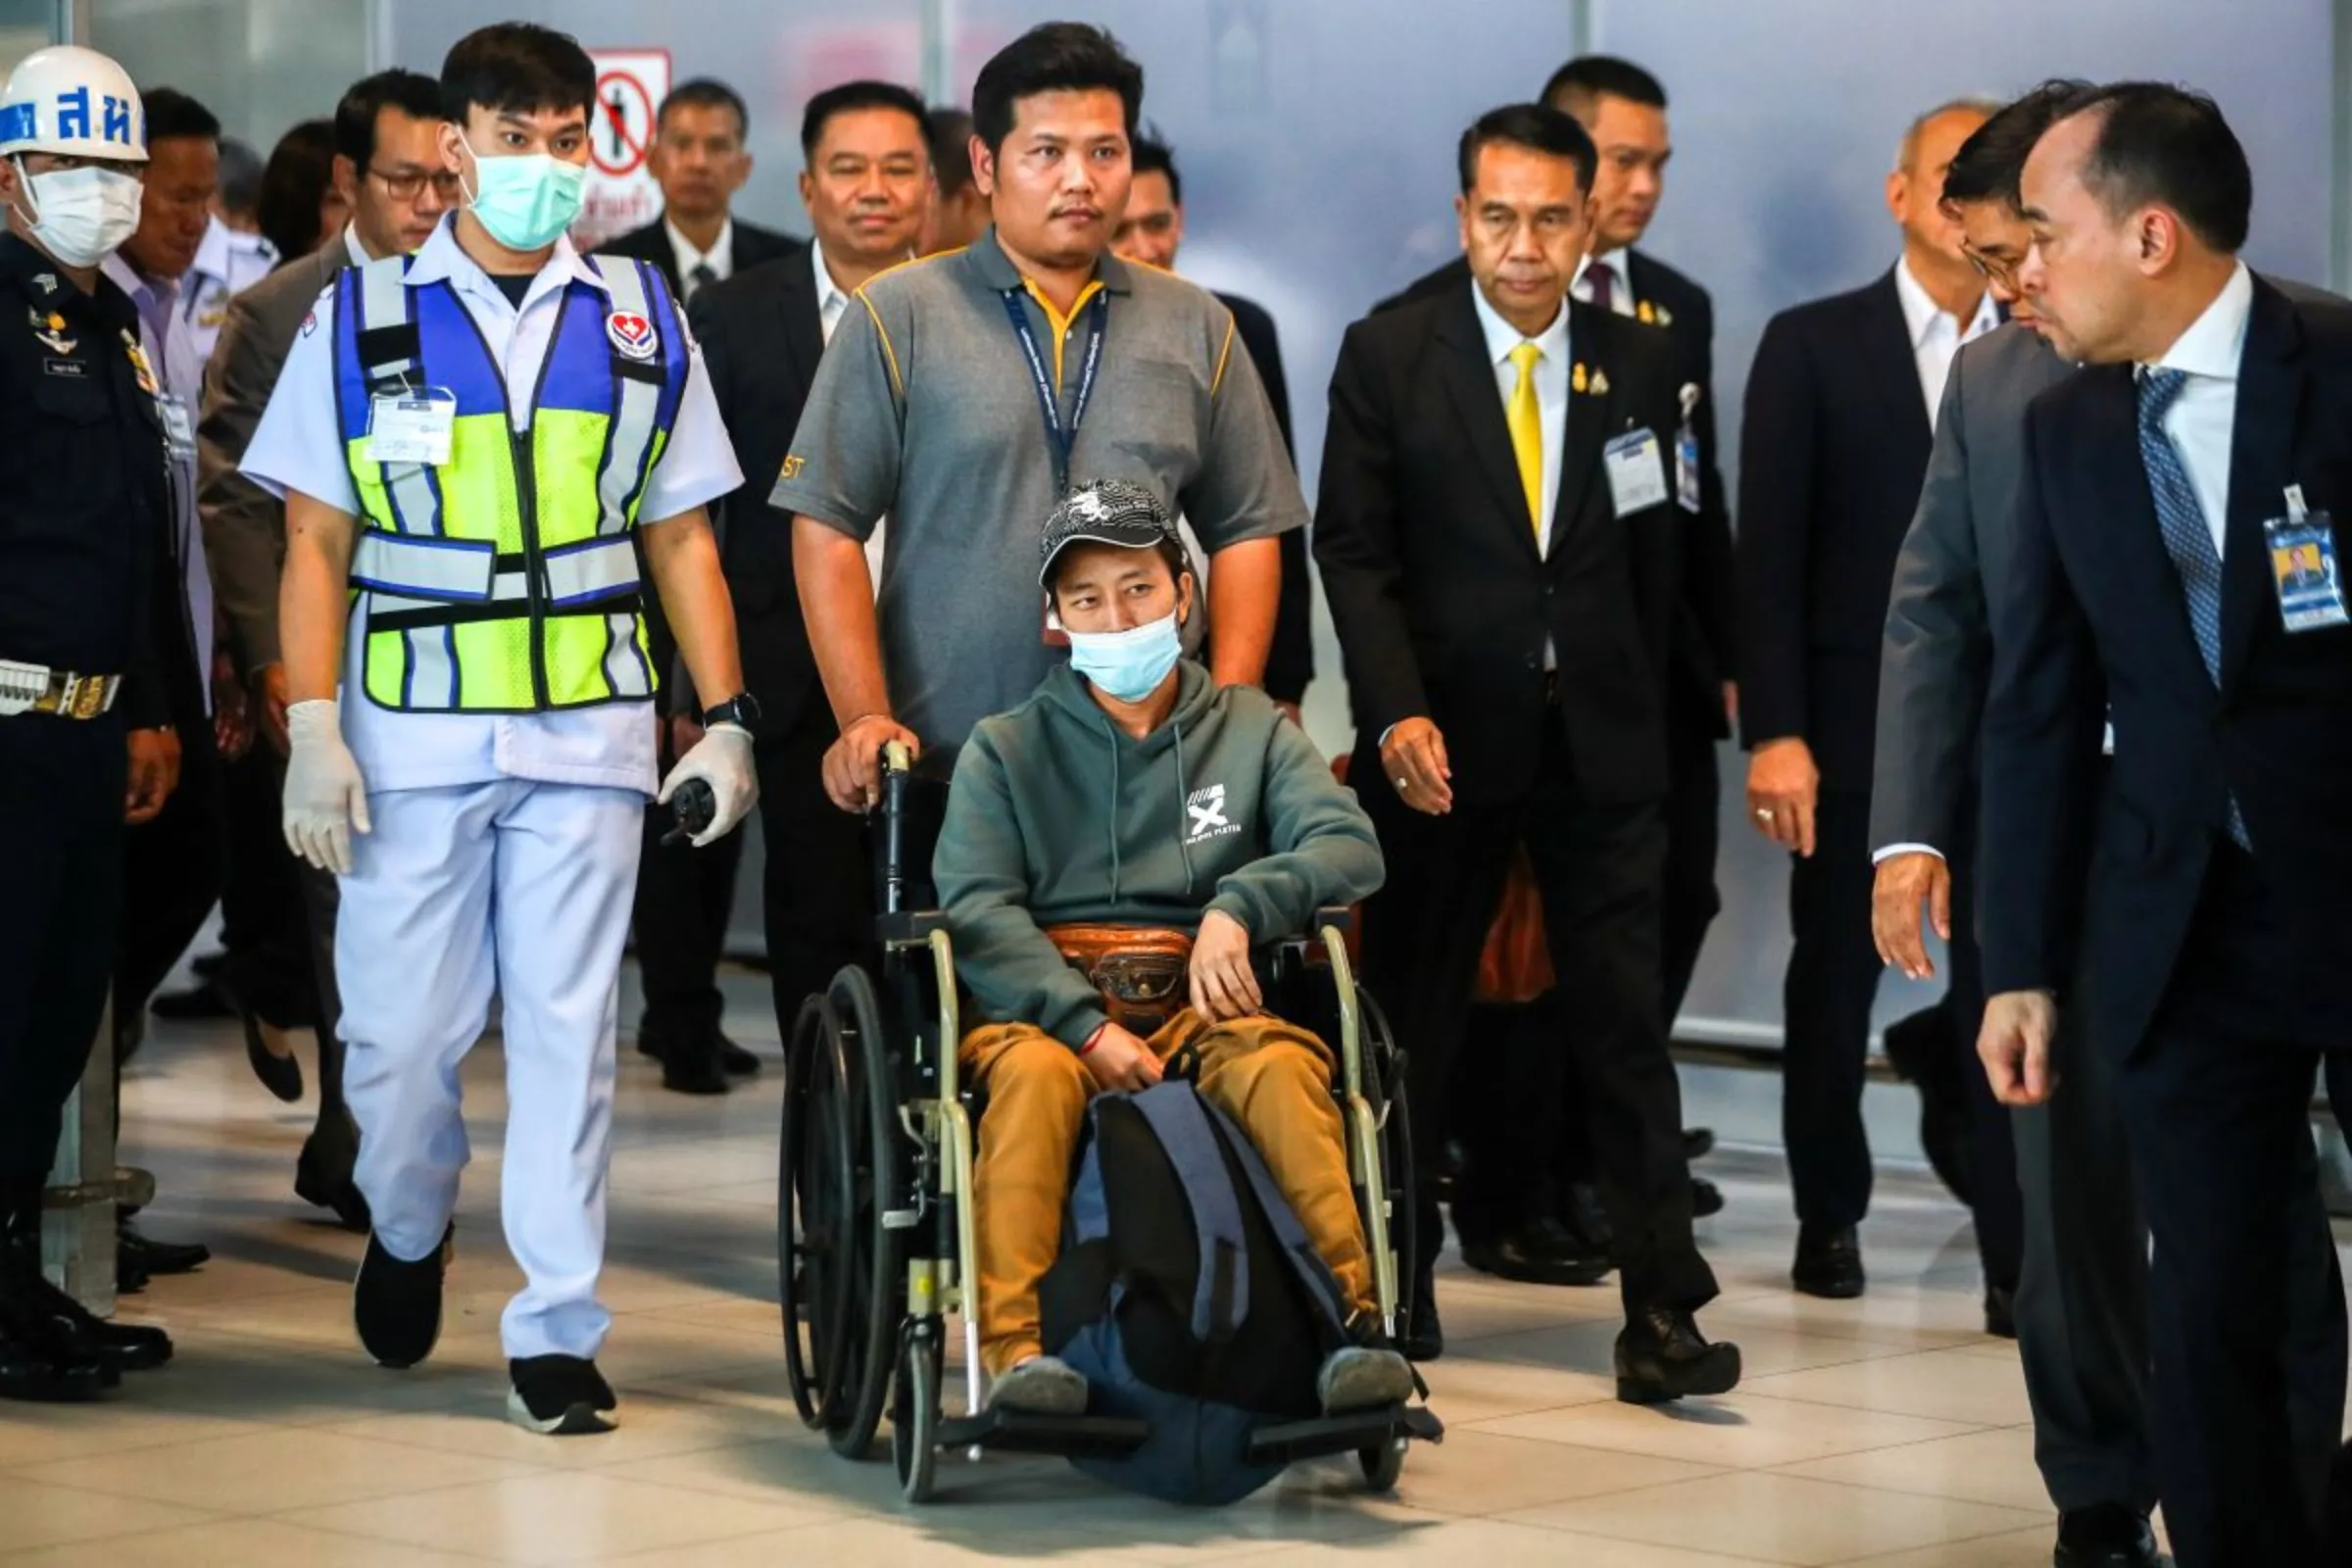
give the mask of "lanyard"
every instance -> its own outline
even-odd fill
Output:
[[[1098,371],[1106,333],[1108,299],[1107,290],[1097,291],[1089,312],[1090,334],[1073,409],[1066,428],[1061,418],[1056,388],[1048,368],[1025,306],[1026,289],[1017,287],[1003,291],[1004,302],[1033,373],[1033,382],[1055,466],[1056,497],[1069,491],[1069,471],[1079,427],[1087,409]]]

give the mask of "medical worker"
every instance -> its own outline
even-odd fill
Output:
[[[412,1367],[433,1349],[466,1137],[458,1072],[501,996],[509,1111],[504,1152],[503,1226],[526,1282],[502,1318],[515,1422],[538,1433],[601,1433],[614,1424],[615,1395],[594,1365],[611,1321],[596,1293],[604,1247],[618,972],[636,880],[644,804],[656,784],[656,719],[640,595],[658,591],[696,688],[709,702],[706,738],[680,760],[659,796],[706,780],[717,809],[697,847],[729,832],[755,804],[751,698],[742,692],[732,613],[704,506],[741,483],[698,353],[664,285],[645,263],[582,259],[564,236],[581,206],[596,72],[573,38],[535,25],[500,24],[461,39],[444,62],[442,156],[460,176],[463,204],[413,258],[392,257],[342,272],[302,327],[242,467],[288,503],[280,643],[291,691],[285,832],[299,854],[341,877],[336,952],[351,1107],[363,1135],[356,1175],[374,1223],[354,1295],[361,1344],[383,1366]]]

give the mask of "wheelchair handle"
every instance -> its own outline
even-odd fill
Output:
[[[906,862],[906,795],[911,775],[912,760],[909,748],[902,741],[887,742],[881,750],[882,791],[879,813],[883,832],[884,879],[882,914],[895,914],[905,911],[909,871]]]

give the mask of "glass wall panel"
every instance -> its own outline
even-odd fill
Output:
[[[246,139],[266,157],[278,136],[299,121],[329,116],[344,87],[368,71],[369,36],[368,0],[83,0],[86,42],[122,62],[141,87],[170,85],[191,94],[219,117],[228,134]]]

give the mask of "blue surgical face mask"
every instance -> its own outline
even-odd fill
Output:
[[[582,205],[586,169],[543,153],[486,158],[473,155],[475,189],[471,194],[470,209],[493,239],[511,251],[527,253],[550,247],[575,220]]]
[[[1122,702],[1137,703],[1153,693],[1174,667],[1182,653],[1178,615],[1173,612],[1161,619],[1115,633],[1067,632],[1072,652],[1072,668],[1096,687]]]

